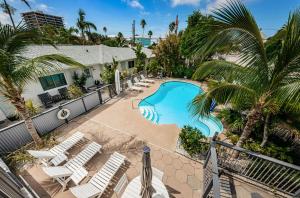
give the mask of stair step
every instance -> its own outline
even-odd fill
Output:
[[[159,116],[155,110],[154,107],[150,106],[142,106],[141,108],[140,106],[140,111],[143,116],[148,120],[155,124],[158,124],[159,118]]]

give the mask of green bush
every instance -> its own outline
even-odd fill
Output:
[[[161,71],[162,73],[163,68],[159,65],[159,62],[155,59],[153,60],[151,60],[146,66],[147,73],[153,75],[153,76],[157,76]]]
[[[86,84],[87,76],[85,73],[83,73],[80,75],[76,72],[74,72],[73,76],[74,84],[78,87],[82,87]]]
[[[203,143],[207,141],[207,138],[202,133],[199,129],[191,127],[192,126],[184,126],[182,129],[180,134],[179,135],[181,143],[181,144],[187,153],[192,157],[198,154],[200,154],[207,151],[209,147],[209,144]]]
[[[25,104],[26,108],[30,115],[31,116],[37,115],[40,111],[40,109],[38,105],[34,104],[32,100],[31,99],[26,101],[25,100]]]
[[[77,86],[74,84],[68,87],[68,92],[71,98],[74,99],[78,98],[84,95],[84,94],[81,89],[81,88]]]

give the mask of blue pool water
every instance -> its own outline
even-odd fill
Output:
[[[218,119],[213,116],[197,118],[198,117],[193,117],[189,110],[189,106],[195,96],[204,91],[199,87],[193,84],[184,82],[176,81],[170,81],[162,84],[158,90],[155,93],[144,99],[139,103],[139,108],[142,115],[148,120],[156,124],[175,124],[181,128],[185,125],[189,125],[196,128],[200,129],[203,134],[209,137],[213,136],[214,132],[221,132],[223,129],[222,123]]]

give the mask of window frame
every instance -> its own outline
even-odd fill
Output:
[[[54,74],[46,76],[39,77],[39,81],[44,91],[50,90],[53,89],[60,87],[65,86],[68,84],[64,73],[57,73],[59,74]],[[57,78],[57,79],[54,78],[58,77]],[[58,79],[59,81],[59,82],[57,81]],[[51,84],[51,86],[48,85]]]
[[[135,67],[135,61],[134,60],[130,60],[129,62],[128,60],[128,68],[130,69]],[[132,64],[130,63],[134,63],[132,65],[134,66],[129,66]]]

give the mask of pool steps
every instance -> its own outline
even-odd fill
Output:
[[[148,120],[155,124],[158,124],[159,119],[159,115],[158,114],[155,110],[153,106],[142,106],[140,107],[139,107],[141,114]]]

